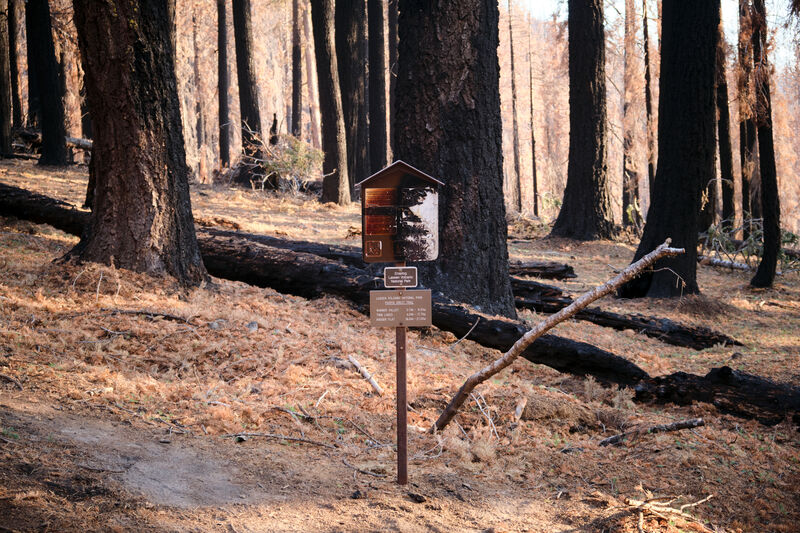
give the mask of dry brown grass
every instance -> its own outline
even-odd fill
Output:
[[[52,263],[77,240],[47,227],[0,219],[0,372],[18,379],[24,390],[0,380],[0,515],[14,518],[9,527],[26,530],[48,523],[55,530],[104,529],[112,518],[120,531],[144,524],[156,529],[225,529],[224,515],[237,530],[419,530],[636,531],[636,516],[621,507],[623,497],[642,498],[645,493],[684,495],[686,502],[713,493],[716,497],[691,512],[726,531],[793,531],[800,516],[800,439],[795,428],[785,423],[771,428],[723,415],[708,405],[648,407],[632,404],[630,390],[609,389],[521,361],[480,388],[499,436],[493,434],[486,416],[471,402],[442,436],[424,433],[464,377],[496,355],[467,340],[450,349],[456,338],[438,330],[409,332],[409,444],[411,491],[426,494],[427,504],[413,504],[392,484],[395,452],[384,444],[394,441],[394,335],[371,327],[365,317],[335,297],[309,300],[223,280],[189,292],[171,282],[103,266]],[[617,332],[575,320],[561,326],[556,333],[598,345],[630,359],[655,375],[680,370],[701,373],[723,364],[781,381],[798,383],[800,346],[800,283],[797,276],[780,278],[775,290],[749,290],[746,275],[700,267],[699,277],[705,296],[676,302],[602,300],[603,308],[652,314],[716,328],[743,341],[745,348],[716,347],[702,352],[672,347],[632,332]],[[177,510],[131,496],[124,476],[77,468],[88,461],[79,447],[33,430],[49,418],[32,407],[53,413],[53,428],[68,417],[130,423],[136,431],[181,436],[180,444],[223,459],[263,483],[265,495],[241,505]],[[208,188],[192,191],[196,213],[209,220],[219,217],[243,228],[301,239],[346,243],[347,228],[357,224],[357,209],[320,206],[304,198]],[[546,240],[511,243],[513,258],[558,260],[574,265],[579,278],[560,284],[576,294],[629,262],[633,247],[612,242],[584,243]],[[86,179],[81,171],[43,172],[30,165],[1,163],[0,180],[72,201],[80,197]],[[599,448],[598,440],[625,429],[698,416],[704,417],[708,426],[697,430],[646,436],[619,447]],[[237,446],[219,435],[244,431],[289,435],[336,445],[335,451],[303,444],[252,439]],[[386,390],[382,398],[344,362],[352,353]],[[646,531],[691,531],[692,524],[647,516]],[[342,459],[386,478],[361,475],[342,464]],[[523,396],[529,399],[522,420],[515,420],[514,409]],[[349,499],[355,489],[367,491],[366,500]],[[153,314],[118,314],[112,310],[142,310]]]

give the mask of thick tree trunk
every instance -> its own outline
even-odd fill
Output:
[[[13,9],[13,5],[9,5],[10,3],[3,2],[0,6],[0,158],[11,155],[12,151],[12,138],[11,134],[12,124],[12,94],[10,64],[10,56],[8,16],[9,11]]]
[[[539,202],[538,181],[536,159],[536,140],[534,124],[534,89],[533,66],[533,56],[531,44],[531,38],[532,28],[530,16],[528,18],[528,55],[529,77],[530,117],[531,153],[532,179],[532,207],[534,216],[539,217]]]
[[[322,202],[335,202],[341,205],[350,204],[351,198],[348,177],[347,145],[337,60],[334,42],[334,9],[333,0],[311,0],[311,14],[315,45],[315,51],[322,123],[322,145],[324,154],[323,169],[323,183]]]
[[[8,0],[8,32],[9,54],[9,65],[11,81],[11,94],[13,113],[13,120],[12,124],[14,128],[20,128],[23,126],[22,115],[22,107],[20,95],[19,78],[18,48],[17,43],[18,21],[18,4],[17,0]]]
[[[370,173],[375,173],[387,165],[387,119],[386,96],[386,64],[384,22],[384,0],[368,0],[369,89],[369,139],[370,161]]]
[[[335,0],[335,43],[346,135],[348,178],[352,196],[355,185],[370,175],[367,87],[367,58],[366,41],[367,23],[366,2],[362,0]]]
[[[230,165],[230,133],[229,94],[228,60],[227,7],[227,0],[217,0],[217,18],[218,74],[218,104],[219,126],[219,142],[220,164],[222,168]]]
[[[25,10],[26,57],[27,61],[28,85],[28,106],[27,126],[35,128],[39,127],[40,106],[39,97],[39,85],[37,77],[37,69],[33,68],[35,61],[34,57],[36,46],[31,46],[31,32],[35,33],[34,24],[34,19],[31,10],[35,10],[31,2],[24,2]]]
[[[155,274],[170,274],[185,284],[198,284],[208,277],[199,254],[192,216],[171,37],[175,4],[161,2],[141,3],[130,0],[119,0],[111,6],[102,0],[76,0],[74,17],[83,61],[88,100],[96,132],[90,169],[95,178],[94,203],[90,221],[78,245],[70,252],[71,256],[84,260],[114,264],[118,267]]]
[[[522,212],[522,195],[520,161],[519,130],[517,112],[517,90],[516,86],[514,46],[512,16],[512,1],[508,0],[508,27],[510,58],[510,71],[512,94],[512,146],[514,175],[509,177],[509,190],[510,194],[509,205],[515,212]]]
[[[718,28],[719,32],[717,50],[716,76],[717,90],[716,94],[718,143],[719,153],[722,200],[722,220],[727,228],[734,227],[735,210],[734,203],[734,181],[732,151],[732,146],[730,132],[730,115],[728,99],[728,89],[726,69],[727,58],[723,24],[721,22]]]
[[[568,17],[569,35],[569,93],[570,119],[568,176],[561,209],[550,235],[583,240],[610,238],[615,234],[607,173],[605,45],[603,10],[603,0],[570,0]]]
[[[508,271],[507,230],[502,184],[502,138],[499,95],[498,32],[499,13],[497,3],[490,0],[472,0],[460,2],[446,2],[436,6],[424,0],[401,0],[399,28],[399,69],[397,90],[397,108],[404,111],[395,116],[396,137],[395,156],[434,176],[442,177],[447,184],[439,190],[439,222],[440,236],[439,259],[421,273],[421,280],[457,300],[472,304],[487,312],[509,316],[515,315]]]
[[[751,199],[754,183],[757,179],[756,157],[756,147],[757,135],[755,123],[755,96],[753,88],[752,72],[753,68],[752,27],[750,0],[739,0],[739,31],[738,54],[739,65],[737,83],[739,116],[742,213],[746,237],[750,234],[749,220],[754,217]]]
[[[633,148],[634,142],[635,117],[633,111],[633,107],[636,72],[635,66],[636,46],[636,12],[634,0],[625,0],[624,52],[623,101],[623,172],[622,207],[623,225],[639,227],[641,222],[639,211],[639,175],[634,160]]]
[[[652,98],[651,65],[649,36],[647,12],[647,0],[642,0],[643,39],[644,55],[645,77],[645,97],[646,119],[646,136],[647,150],[648,172],[648,187],[651,197],[654,189],[655,177],[655,147],[652,106]]]
[[[65,141],[66,134],[63,102],[61,96],[58,69],[53,40],[48,0],[29,0],[26,4],[26,17],[30,17],[30,21],[28,37],[29,57],[32,61],[28,67],[35,72],[34,77],[37,81],[36,86],[41,124],[42,136],[41,156],[38,164],[47,165],[66,165],[68,156]]]
[[[292,0],[292,95],[291,134],[299,139],[302,132],[302,68],[301,37],[301,26],[299,0]]]
[[[677,0],[666,0],[663,4],[663,32],[659,110],[658,163],[654,190],[642,239],[634,257],[634,261],[648,253],[667,238],[671,238],[675,246],[687,249],[681,256],[658,261],[650,273],[646,273],[622,287],[618,293],[622,297],[668,297],[699,292],[696,277],[696,249],[702,188],[713,175],[715,148],[715,113],[714,94],[716,36],[720,10],[714,2],[681,2]]]
[[[391,159],[398,159],[394,156],[395,146],[395,128],[396,106],[396,86],[398,71],[398,14],[399,16],[398,4],[399,0],[388,0],[387,7],[387,22],[389,66],[389,117],[388,121],[389,125],[389,142],[392,155]]]
[[[770,287],[774,280],[781,245],[780,208],[775,157],[770,89],[770,65],[767,55],[767,31],[766,10],[764,0],[753,0],[753,42],[756,89],[756,118],[759,147],[759,157],[761,181],[761,202],[763,218],[763,255],[757,271],[750,283],[755,287]]]
[[[260,157],[260,144],[263,140],[256,73],[255,59],[253,55],[253,38],[251,18],[251,0],[232,0],[232,11],[233,21],[240,108],[243,151],[247,156]]]

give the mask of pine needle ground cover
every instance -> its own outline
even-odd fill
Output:
[[[43,530],[414,531],[638,531],[640,516],[644,531],[794,531],[799,516],[800,433],[788,422],[769,427],[719,413],[713,406],[645,406],[632,402],[632,390],[612,388],[520,361],[486,384],[443,435],[425,433],[466,376],[499,354],[435,328],[409,331],[409,448],[411,485],[402,490],[394,484],[394,348],[392,331],[369,328],[368,319],[347,303],[332,297],[310,300],[220,279],[188,292],[167,279],[156,279],[104,266],[54,263],[78,240],[46,226],[2,218],[0,234],[0,525],[11,530]],[[557,334],[591,343],[630,359],[655,376],[681,370],[701,374],[721,364],[788,384],[800,381],[800,276],[780,276],[774,290],[749,290],[749,274],[699,267],[702,296],[672,301],[600,301],[604,309],[653,315],[717,329],[745,343],[744,347],[718,346],[701,352],[667,345],[634,332],[620,332],[576,320],[560,325]],[[332,208],[301,197],[203,186],[192,191],[195,217],[214,225],[302,240],[358,245],[351,233],[360,226],[357,207]],[[510,240],[511,259],[570,262],[579,277],[555,284],[575,295],[603,281],[631,261],[633,246],[609,241],[581,244],[569,240]],[[48,172],[27,164],[1,162],[0,181],[79,204],[85,188],[85,171]],[[627,430],[701,417],[707,425],[696,429],[640,436],[618,446],[600,447],[601,439]],[[379,397],[349,362],[348,355],[358,360],[385,390]],[[678,514],[662,511],[699,502]],[[532,322],[538,318],[526,310],[521,317]]]

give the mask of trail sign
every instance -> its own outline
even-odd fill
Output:
[[[362,214],[362,249],[364,262],[381,262],[432,261],[438,257],[438,187],[444,183],[401,161],[396,162],[362,181],[357,186],[361,188]]]
[[[427,327],[432,325],[431,306],[431,290],[388,290],[380,291],[372,290],[370,294],[370,315],[371,325],[377,327]]]
[[[384,286],[387,288],[415,288],[418,284],[418,272],[417,267],[386,267],[384,270]]]

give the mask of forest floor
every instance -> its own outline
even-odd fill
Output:
[[[55,263],[78,239],[49,227],[0,217],[0,531],[385,531],[676,532],[685,531],[794,532],[800,521],[800,433],[788,421],[771,427],[719,413],[712,405],[647,407],[633,402],[631,390],[608,389],[522,360],[477,389],[489,410],[484,414],[473,401],[441,436],[425,433],[465,376],[500,354],[432,327],[409,331],[409,486],[394,484],[394,332],[375,328],[347,302],[331,297],[310,300],[224,280],[193,290],[183,290],[173,282],[94,264]],[[670,346],[642,335],[571,320],[555,329],[559,335],[588,342],[628,358],[653,375],[682,371],[702,374],[723,364],[784,383],[800,383],[800,274],[781,275],[772,290],[749,289],[748,274],[698,266],[702,296],[675,300],[599,301],[603,309],[651,314],[719,330],[745,343],[743,347],[716,346],[703,352]],[[191,196],[198,223],[313,241],[358,245],[359,208],[341,208],[290,195],[196,185]],[[509,245],[512,259],[545,259],[573,264],[578,278],[555,283],[574,295],[602,281],[631,261],[633,245],[611,241],[587,243],[548,239],[514,224]],[[50,169],[0,160],[0,181],[80,204],[87,182],[86,168]],[[622,430],[703,416],[705,428],[642,436],[619,446],[599,447],[599,441]],[[707,499],[683,510],[695,518],[639,510],[630,501],[669,496],[675,508]],[[379,397],[349,363],[352,355],[375,376],[385,392]],[[225,436],[244,432],[274,435],[241,439]],[[514,410],[524,398],[528,403],[518,421]]]

